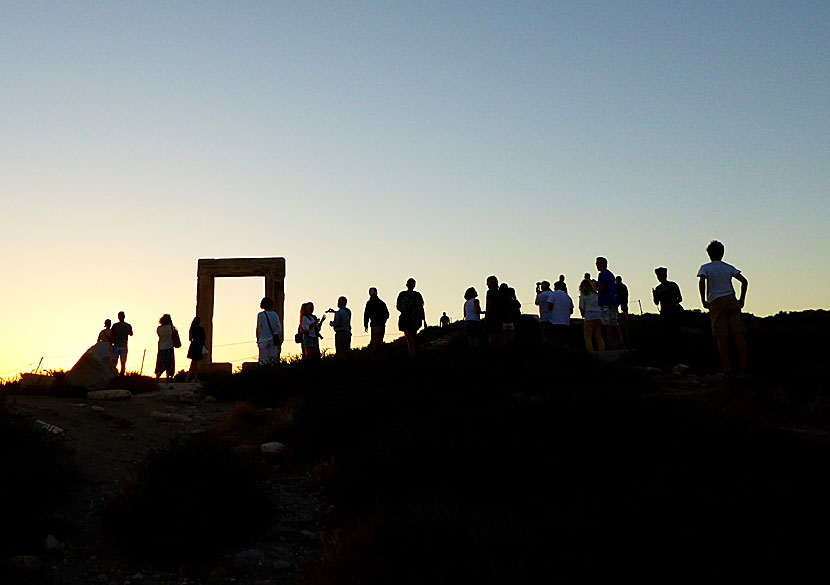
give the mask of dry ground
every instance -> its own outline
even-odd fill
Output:
[[[207,432],[236,405],[198,399],[190,403],[179,401],[179,393],[188,398],[192,385],[162,385],[162,390],[113,401],[98,401],[46,395],[20,395],[8,397],[7,404],[11,410],[61,428],[67,445],[74,453],[81,473],[81,482],[73,491],[73,497],[59,513],[73,527],[70,534],[56,535],[60,544],[57,549],[41,553],[46,565],[37,582],[63,584],[116,584],[229,583],[233,582],[271,584],[296,582],[295,568],[314,559],[319,538],[320,499],[317,493],[309,489],[302,472],[282,470],[279,465],[272,465],[264,487],[274,500],[278,517],[265,537],[225,556],[194,567],[155,567],[130,560],[102,537],[99,513],[109,491],[139,463],[150,450],[162,448],[178,435]],[[189,422],[162,420],[154,412],[189,418]],[[256,446],[250,446],[251,452],[256,453]]]

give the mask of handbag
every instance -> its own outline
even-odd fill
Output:
[[[177,329],[176,328],[171,326],[172,328],[172,335],[173,347],[176,348],[180,348],[182,347],[182,343]]]
[[[209,355],[210,351],[207,346],[203,343],[202,349],[201,351],[203,356]]]
[[[294,338],[296,343],[301,344],[303,343],[303,337],[304,335],[301,327],[298,327],[298,332],[296,333]]]

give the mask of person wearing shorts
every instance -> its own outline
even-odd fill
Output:
[[[614,274],[608,268],[607,258],[597,256],[595,264],[599,272],[597,280],[598,302],[601,320],[605,334],[605,344],[607,349],[616,349],[620,346],[621,337],[619,332],[618,307],[616,292],[616,282]]]
[[[732,371],[729,348],[730,335],[734,340],[738,353],[741,370],[746,370],[748,363],[746,345],[744,334],[745,328],[741,312],[745,303],[748,281],[737,268],[722,261],[724,250],[723,244],[714,239],[706,249],[711,261],[701,266],[698,272],[700,297],[704,308],[709,310],[713,336],[716,337],[724,374],[730,375]],[[736,298],[732,282],[733,278],[741,283],[740,297]]]
[[[133,335],[133,331],[131,325],[125,322],[125,313],[121,310],[118,314],[118,322],[112,326],[113,352],[113,357],[116,368],[120,359],[121,365],[120,374],[125,375],[126,362],[128,351],[128,337]]]

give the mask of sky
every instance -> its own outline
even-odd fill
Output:
[[[345,294],[354,313],[354,346],[365,345],[360,319],[370,285],[391,305],[409,276],[417,280],[431,325],[445,312],[457,320],[468,285],[483,293],[490,273],[514,286],[525,312],[533,312],[534,282],[564,274],[572,292],[600,254],[628,285],[635,310],[652,311],[653,268],[664,265],[683,291],[685,308],[700,308],[696,277],[710,239],[724,241],[726,256],[750,280],[746,310],[759,316],[830,306],[830,237],[830,3],[753,1],[579,2],[6,2],[0,3],[0,191],[3,212],[0,216],[0,378],[35,369],[68,369],[95,340],[103,321],[123,309],[134,329],[128,370],[153,370],[158,318],[167,312],[184,332],[194,315],[198,258],[285,257],[286,325],[293,332],[301,301],[314,301],[318,316]],[[213,359],[238,364],[255,356],[254,329],[264,279],[217,279]],[[177,368],[186,368],[185,348],[177,351]],[[283,353],[297,352],[289,337]],[[329,327],[322,347],[333,345]]]

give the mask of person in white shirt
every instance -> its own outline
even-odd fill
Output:
[[[303,359],[310,362],[315,361],[321,357],[319,346],[319,339],[323,338],[320,333],[321,327],[326,318],[325,314],[320,320],[313,314],[314,306],[313,302],[308,302],[301,305],[300,316],[300,328],[303,338],[302,346],[303,354]]]
[[[163,314],[159,321],[159,327],[157,327],[158,343],[158,350],[155,371],[156,379],[159,379],[161,374],[166,372],[166,378],[169,382],[175,373],[175,359],[174,350],[178,333],[173,324],[170,314]]]
[[[280,361],[281,344],[283,335],[283,331],[280,319],[277,313],[273,311],[274,305],[274,301],[269,297],[264,297],[260,304],[261,312],[257,314],[256,336],[259,353],[259,363],[263,365],[277,363]]]
[[[553,308],[553,291],[550,290],[550,284],[547,280],[536,283],[536,297],[534,302],[539,308],[540,316],[539,320],[541,327],[543,341],[553,339],[553,332],[552,328],[553,322],[553,316],[552,312]]]
[[[580,282],[579,289],[580,294],[579,299],[579,306],[580,312],[584,320],[583,333],[585,345],[588,352],[594,352],[592,340],[596,343],[597,351],[602,352],[605,348],[602,332],[601,317],[598,302],[598,295],[591,280],[586,278]]]
[[[480,341],[482,324],[480,316],[482,312],[476,289],[470,286],[464,294],[465,301],[463,308],[465,334],[471,347],[476,348],[480,347]]]
[[[723,244],[714,239],[706,248],[711,261],[701,266],[698,272],[700,297],[704,308],[709,310],[713,334],[716,338],[724,373],[728,375],[732,373],[729,349],[729,336],[733,337],[738,353],[741,370],[746,370],[748,362],[744,334],[745,328],[741,312],[745,304],[748,282],[738,269],[722,261],[724,250]],[[740,297],[736,298],[732,282],[733,278],[741,283]]]
[[[560,343],[567,344],[569,328],[570,328],[570,317],[573,312],[574,306],[573,302],[569,295],[565,292],[565,283],[561,281],[554,282],[554,291],[552,297],[553,306],[552,309],[552,322],[555,339]]]

